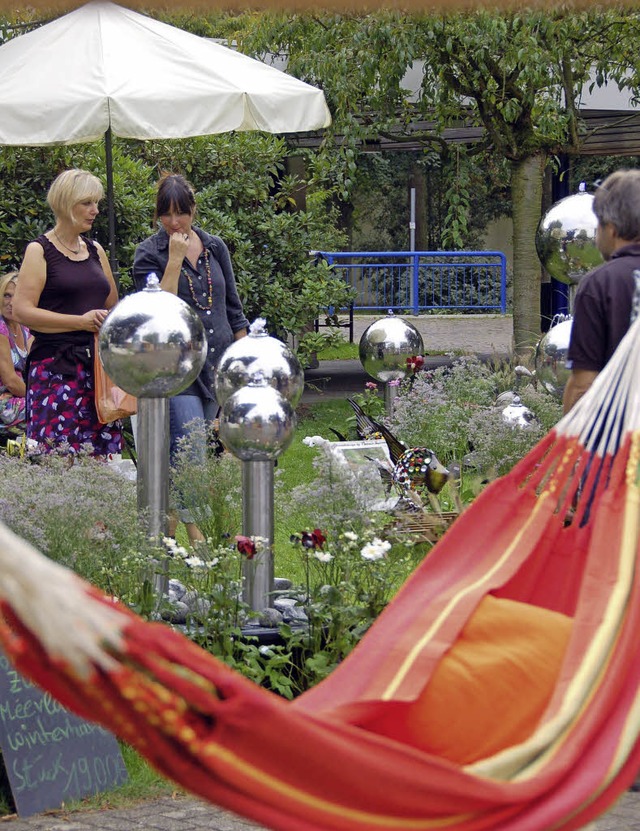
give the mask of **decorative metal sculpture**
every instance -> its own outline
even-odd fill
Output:
[[[225,402],[220,421],[220,438],[224,445],[243,462],[243,534],[256,542],[255,555],[243,562],[243,599],[253,610],[262,611],[272,605],[271,598],[274,585],[273,553],[274,523],[274,461],[290,443],[294,435],[296,420],[292,404],[270,385],[261,373],[257,372],[247,385],[234,392]]]
[[[513,427],[517,427],[523,429],[529,429],[537,423],[534,413],[523,404],[519,396],[515,395],[510,403],[502,409],[502,417],[503,421]]]
[[[387,413],[391,415],[393,403],[397,390],[397,385],[410,371],[406,359],[423,354],[424,346],[421,334],[412,324],[394,315],[391,309],[387,316],[374,322],[364,331],[359,344],[359,356],[364,370],[372,377],[385,384],[385,398]]]
[[[220,426],[220,436],[226,448],[243,461],[272,461],[288,446],[292,438],[295,425],[295,413],[291,404],[258,373],[248,383],[228,398],[223,408]]]
[[[99,338],[100,355],[106,371],[113,380],[127,392],[140,398],[168,398],[184,390],[195,380],[202,368],[207,354],[207,343],[203,326],[195,312],[183,301],[173,294],[160,289],[157,275],[149,274],[145,290],[125,296],[110,312],[101,328]]]
[[[243,598],[253,610],[262,611],[270,606],[274,583],[273,559],[274,517],[274,473],[275,459],[289,444],[293,436],[296,422],[294,408],[300,399],[304,386],[304,373],[298,360],[285,344],[267,335],[264,319],[258,318],[251,326],[248,335],[230,345],[221,356],[215,376],[216,397],[223,408],[220,423],[220,440],[243,464],[243,534],[257,542],[255,555],[243,564]]]
[[[580,192],[564,198],[555,203],[542,218],[537,229],[535,242],[538,255],[543,266],[552,277],[565,284],[574,285],[588,272],[603,262],[602,257],[596,245],[595,237],[598,221],[592,209],[593,195],[586,192],[582,183]]]
[[[304,388],[304,372],[296,356],[286,345],[279,340],[268,335],[265,319],[258,318],[251,324],[248,336],[237,340],[226,349],[218,365],[215,376],[215,388],[217,401],[222,407],[232,394],[250,382],[258,373],[295,407],[301,398]]]
[[[125,297],[112,309],[101,327],[99,338],[100,357],[109,376],[126,391],[138,397],[137,434],[138,463],[137,490],[138,509],[146,516],[149,534],[154,537],[166,535],[167,527],[169,465],[169,437],[168,398],[189,386],[200,372],[207,354],[207,343],[203,326],[196,314],[186,303],[173,294],[161,290],[157,276],[150,273],[145,289]],[[162,575],[156,587],[160,593],[166,589],[166,576]]]
[[[571,373],[565,366],[570,340],[573,319],[569,317],[559,317],[547,332],[537,344],[535,356],[535,376],[545,390],[558,399],[562,399],[564,388]]]

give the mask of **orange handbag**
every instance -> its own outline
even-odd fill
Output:
[[[96,333],[94,341],[94,371],[95,405],[99,421],[104,424],[135,414],[137,410],[137,398],[116,385],[106,373],[99,354],[98,336]]]

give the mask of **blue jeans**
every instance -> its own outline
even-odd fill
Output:
[[[177,395],[169,398],[170,455],[173,460],[180,439],[189,435],[193,428],[197,428],[198,424],[188,424],[196,419],[203,421],[207,424],[211,424],[215,419],[219,406],[216,400],[203,399],[197,395]],[[205,449],[203,446],[200,461],[204,462]]]
[[[191,432],[202,428],[203,423],[208,424],[213,422],[217,414],[219,406],[216,400],[204,399],[197,395],[179,395],[169,398],[170,459],[171,463],[173,463],[180,439],[189,436]],[[201,441],[192,441],[190,451],[194,465],[204,464],[206,460],[206,441],[203,433]],[[184,522],[193,522],[192,517],[183,509],[178,508],[179,519]]]

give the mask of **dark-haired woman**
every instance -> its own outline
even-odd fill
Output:
[[[226,348],[234,341],[246,335],[248,325],[238,293],[228,248],[220,237],[214,236],[193,225],[196,209],[195,193],[183,175],[165,174],[158,183],[154,219],[159,225],[158,231],[137,246],[133,266],[133,279],[138,290],[144,289],[148,274],[156,272],[162,289],[178,296],[196,312],[204,326],[208,344],[208,353],[204,367],[192,385],[178,395],[170,397],[170,450],[173,458],[180,439],[188,434],[187,424],[197,418],[212,423],[218,410],[213,384],[215,366]],[[179,517],[185,522],[191,542],[201,539],[201,534],[188,515],[183,513]]]

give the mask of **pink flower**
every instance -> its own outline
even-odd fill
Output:
[[[371,390],[376,390],[376,392],[378,387],[377,383],[373,382],[366,382],[365,384],[365,388]]]

